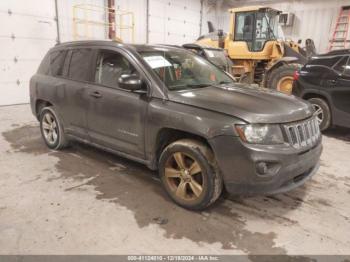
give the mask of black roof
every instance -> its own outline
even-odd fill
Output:
[[[350,49],[341,49],[337,50],[329,51],[330,52],[326,53],[318,55],[316,56],[329,56],[344,55],[349,55],[350,53]]]
[[[130,44],[122,43],[112,40],[83,40],[81,41],[73,41],[61,43],[58,44],[54,47],[57,48],[75,46],[84,46],[99,45],[114,46],[123,47],[127,49],[132,49],[138,52],[141,51],[153,51],[157,48],[163,47],[164,48],[178,48],[182,49],[182,47],[173,45],[157,44]]]

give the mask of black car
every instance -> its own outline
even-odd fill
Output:
[[[316,56],[311,58],[308,63],[303,66],[299,71],[295,72],[293,88],[293,94],[309,101],[313,106],[317,114],[317,117],[321,130],[325,130],[332,126],[337,126],[350,127],[350,49],[343,50],[332,51],[326,54]]]

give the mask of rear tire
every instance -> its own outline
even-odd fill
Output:
[[[272,89],[288,94],[291,94],[292,92],[293,78],[294,72],[300,69],[301,65],[299,64],[291,63],[293,64],[284,64],[277,68],[273,70],[272,71],[267,78],[266,83],[266,87]]]
[[[51,149],[55,150],[59,150],[64,148],[68,146],[68,140],[65,135],[63,125],[61,120],[58,116],[51,105],[50,107],[45,107],[41,109],[39,120],[40,122],[40,128],[42,136],[47,146]]]
[[[182,139],[168,145],[161,154],[159,162],[159,172],[161,180],[166,191],[170,198],[179,205],[187,209],[194,210],[202,210],[215,202],[219,197],[223,188],[223,181],[213,153],[209,147],[198,141],[190,139]]]
[[[323,131],[329,128],[331,124],[331,114],[330,109],[327,102],[324,99],[320,98],[312,98],[308,100],[312,105],[315,110],[315,112],[319,125],[321,131]]]

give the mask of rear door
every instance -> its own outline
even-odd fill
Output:
[[[333,104],[333,121],[335,125],[338,125],[350,127],[350,60],[348,56],[344,56],[333,68],[335,74],[327,79],[327,83],[330,97]]]
[[[102,49],[97,51],[97,55],[94,76],[94,84],[89,84],[89,109],[87,113],[88,133],[92,142],[140,158],[144,159],[144,133],[147,110],[148,100],[147,94],[142,94],[133,92],[120,88],[118,84],[118,78],[124,73],[128,74],[133,73],[139,74],[143,78],[142,72],[136,63],[122,50],[118,51],[111,49]]]
[[[57,94],[61,99],[60,107],[65,126],[66,132],[78,136],[83,139],[87,139],[87,122],[86,115],[89,103],[87,91],[87,85],[90,80],[91,82],[92,74],[92,68],[93,50],[89,48],[73,48],[68,51],[67,57],[65,63],[66,72],[65,73],[65,80],[60,88]]]

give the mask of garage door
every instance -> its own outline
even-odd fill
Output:
[[[10,1],[0,1],[0,82],[0,105],[6,105],[24,103],[29,103],[28,85],[30,77],[34,74],[42,58],[50,47],[55,46],[57,35],[55,17],[55,4],[54,0],[33,0],[29,1],[19,0],[14,0]]]
[[[150,0],[149,5],[149,43],[162,43],[178,45],[192,42],[199,37],[200,29],[200,15],[201,7],[200,0]]]

